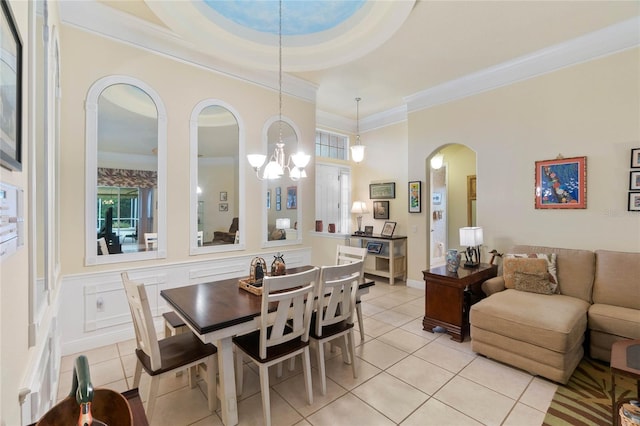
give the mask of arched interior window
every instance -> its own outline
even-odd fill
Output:
[[[206,100],[201,102],[194,108],[191,119],[191,201],[190,254],[238,250],[244,248],[244,202],[242,181],[244,162],[239,160],[241,148],[242,133],[237,117],[231,107],[220,101],[214,100]]]
[[[87,99],[87,133],[86,246],[86,261],[87,265],[166,257],[166,113],[160,98],[153,89],[139,80],[125,76],[112,76],[100,80],[91,87]]]

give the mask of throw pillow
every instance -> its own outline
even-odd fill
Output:
[[[549,295],[554,294],[554,289],[552,288],[552,284],[549,279],[549,274],[546,272],[530,273],[517,271],[514,275],[515,289],[517,290],[541,294],[545,294]]]
[[[547,263],[547,271],[549,274],[549,280],[553,287],[555,293],[560,293],[559,282],[558,282],[556,261],[558,256],[554,253],[530,253],[528,254],[505,254],[504,258],[532,258],[545,259]]]
[[[515,289],[515,282],[514,277],[516,272],[535,273],[547,273],[547,263],[545,259],[531,258],[526,257],[524,258],[519,258],[511,257],[503,259],[503,275],[506,288]]]

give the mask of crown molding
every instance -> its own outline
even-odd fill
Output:
[[[60,17],[63,24],[69,25],[84,31],[106,37],[116,41],[161,55],[223,75],[227,77],[264,87],[277,91],[279,87],[278,75],[272,71],[249,70],[214,58],[198,52],[194,44],[181,38],[168,29],[106,6],[95,0],[85,0],[81,1],[60,1]],[[302,79],[284,73],[282,89],[286,94],[314,103],[316,99],[317,86]]]
[[[407,120],[407,108],[405,104],[401,106],[370,115],[360,119],[360,132],[364,133],[394,124]],[[317,110],[316,115],[316,123],[317,127],[323,127],[347,133],[351,133],[355,134],[357,130],[357,125],[356,120],[351,119],[335,114],[324,111]]]
[[[605,28],[497,65],[413,94],[404,98],[409,113],[457,100],[521,81],[543,75],[558,70],[636,47],[640,44],[640,17],[636,17]]]

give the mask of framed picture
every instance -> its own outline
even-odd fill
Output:
[[[1,1],[1,13],[0,30],[2,45],[0,51],[0,61],[2,65],[0,84],[0,100],[2,107],[2,112],[0,122],[0,165],[10,170],[22,171],[22,136],[21,132],[22,110],[22,42],[17,31],[15,20],[8,2]]]
[[[408,193],[409,201],[409,213],[421,213],[421,181],[410,181],[408,185],[409,195]]]
[[[280,211],[281,209],[281,195],[279,194],[277,194],[275,198],[276,206],[276,211]]]
[[[640,212],[640,192],[629,192],[628,207],[628,211],[635,211]]]
[[[433,194],[432,192],[432,204],[436,205],[440,205],[442,201],[442,194],[438,192],[434,192]]]
[[[287,209],[297,209],[297,186],[292,186],[287,188]]]
[[[381,234],[381,236],[386,237],[392,237],[396,226],[396,222],[392,222],[388,221],[384,224]]]
[[[389,201],[377,201],[373,202],[373,218],[376,219],[389,219]]]
[[[267,201],[266,206],[267,204],[267,209],[270,209],[271,207],[271,192],[269,189],[267,192]]]
[[[640,148],[635,148],[631,150],[631,163],[630,167],[633,168],[640,168]]]
[[[586,170],[586,157],[575,157],[571,158],[560,158],[535,162],[535,209],[586,209],[586,179],[587,175]]]
[[[227,212],[228,210],[228,203],[219,203],[219,211],[223,212]]]
[[[277,196],[281,195],[281,189],[280,187],[276,187],[275,189],[275,193]]]
[[[632,190],[640,190],[640,171],[631,171],[630,174],[630,182],[629,189]]]
[[[373,235],[373,226],[365,226],[364,229],[364,234],[369,236]]]
[[[369,253],[380,254],[382,250],[383,244],[384,243],[378,242],[373,242],[371,241],[367,243],[367,250]]]
[[[395,183],[391,182],[389,183],[377,183],[369,185],[370,199],[395,199]]]
[[[219,202],[220,201],[227,201],[227,192],[225,191],[224,191],[220,192]]]

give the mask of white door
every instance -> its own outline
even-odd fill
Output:
[[[431,180],[430,195],[430,204],[431,208],[430,213],[430,267],[441,266],[445,264],[445,260],[446,248],[448,247],[447,240],[447,167],[445,163],[439,170],[431,170]]]

